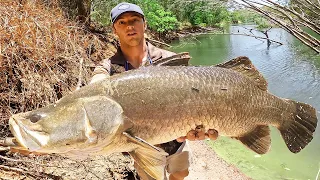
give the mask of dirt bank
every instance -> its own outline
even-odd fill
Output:
[[[234,166],[229,164],[222,159],[218,157],[218,156],[211,148],[206,145],[204,141],[197,141],[193,142],[188,142],[189,144],[190,151],[192,155],[192,163],[190,169],[190,173],[186,180],[249,180],[249,178],[241,172]]]

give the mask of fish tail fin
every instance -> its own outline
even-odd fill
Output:
[[[290,103],[293,103],[295,107],[295,111],[290,118],[291,118],[291,120],[287,120],[279,127],[278,128],[288,148],[291,152],[296,153],[300,152],[313,138],[313,134],[315,131],[317,124],[316,110],[310,105],[304,103],[298,102],[296,102],[292,100],[286,100]]]

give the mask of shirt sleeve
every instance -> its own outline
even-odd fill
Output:
[[[109,59],[105,59],[101,61],[95,68],[93,72],[93,75],[89,84],[99,81],[106,78],[110,76],[111,70],[111,60]]]

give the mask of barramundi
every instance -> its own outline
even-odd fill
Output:
[[[240,141],[250,149],[259,154],[267,153],[271,142],[269,125],[276,127],[280,132],[289,150],[294,153],[298,153],[312,140],[317,124],[316,110],[308,104],[288,99],[280,98],[267,92],[267,82],[247,57],[240,57],[216,66],[178,66],[174,67],[160,66],[151,66],[121,73],[84,87],[62,98],[55,103],[45,107],[28,112],[13,115],[9,121],[9,125],[16,141],[17,147],[31,152],[46,153],[58,153],[63,155],[84,157],[96,155],[105,155],[117,152],[128,152],[139,165],[151,176],[160,180],[163,176],[166,153],[154,145],[164,143],[185,135],[192,129],[201,126],[206,130],[211,129],[217,130],[221,136],[227,136]]]

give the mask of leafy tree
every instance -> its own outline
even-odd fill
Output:
[[[245,20],[245,16],[242,12],[241,10],[236,10],[238,11],[232,11],[234,12],[230,13],[230,21],[234,24],[239,24],[244,22]]]
[[[104,26],[106,26],[110,25],[111,22],[110,17],[110,13],[111,9],[119,3],[123,1],[120,0],[93,0],[92,4],[91,17],[94,21],[99,23]]]
[[[178,28],[178,22],[176,18],[170,11],[166,11],[163,6],[158,3],[158,1],[154,0],[141,0],[136,3],[140,4],[145,14],[149,27],[157,32],[162,33],[166,32],[170,30],[174,30]]]
[[[201,0],[197,1],[183,0],[161,0],[163,1],[159,1],[164,8],[169,10],[175,14],[179,22],[188,22],[192,24],[193,25],[205,25],[212,26],[217,25],[222,22],[225,21],[229,21],[229,13],[226,6],[226,0]]]
[[[176,18],[170,11],[166,11],[163,6],[158,3],[158,1],[154,0],[129,0],[126,2],[134,3],[140,6],[144,12],[145,14],[146,19],[148,23],[149,28],[161,34],[162,33],[172,30],[174,30],[178,28],[178,22]],[[109,14],[111,10],[114,6],[122,1],[117,0],[109,1],[105,0],[102,0],[98,1],[94,1],[93,6],[93,11],[92,15],[94,19],[100,22],[104,25],[109,25],[110,23],[110,19]]]

